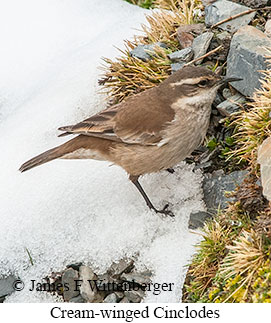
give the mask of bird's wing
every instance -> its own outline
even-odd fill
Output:
[[[161,96],[156,91],[156,87],[134,96],[119,104],[106,109],[95,115],[73,126],[61,127],[59,130],[65,131],[65,134],[80,134],[98,137],[131,144],[154,145],[158,144],[163,139],[161,132],[168,123],[174,119],[175,115],[175,111],[161,100]]]
[[[115,105],[104,110],[74,125],[60,127],[58,130],[65,132],[59,135],[59,137],[71,134],[80,134],[99,137],[113,140],[117,141],[121,141],[114,133],[113,129],[114,125],[114,118],[118,111],[118,105]]]

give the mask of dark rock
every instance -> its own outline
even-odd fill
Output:
[[[189,223],[188,222],[189,229],[196,229],[204,226],[204,224],[206,221],[208,219],[212,217],[212,215],[208,213],[203,211],[198,211],[200,212],[195,212],[190,214]]]
[[[205,54],[207,51],[214,34],[211,32],[206,32],[196,37],[193,42],[192,47],[192,48],[194,52],[194,59],[196,59]],[[198,64],[199,64],[203,61],[201,60],[200,60],[195,63]]]
[[[138,45],[137,47],[130,51],[130,55],[133,57],[135,57],[144,61],[150,60],[151,59],[151,55],[150,52],[154,52],[155,47],[160,46],[158,47],[165,48],[167,47],[166,44],[159,42],[157,42],[157,43],[145,45]]]
[[[14,292],[13,283],[18,279],[12,275],[11,275],[5,278],[0,279],[0,297],[4,297],[8,295],[9,295]]]
[[[116,291],[113,293],[115,294],[117,298],[117,302],[119,302],[124,296],[124,292]]]
[[[264,77],[258,70],[266,70],[267,65],[265,56],[269,53],[264,47],[271,47],[271,39],[266,36],[263,32],[252,26],[246,26],[239,29],[234,35],[232,39],[229,53],[227,61],[227,77],[239,77],[244,80],[230,83],[232,86],[245,96],[252,96],[255,90],[261,87],[260,79]]]
[[[119,276],[125,272],[129,272],[134,266],[134,261],[132,260],[122,259],[117,263],[113,263],[109,269],[107,273],[113,277],[116,276]]]
[[[225,41],[229,40],[231,38],[231,34],[229,32],[225,31],[221,32],[216,35],[216,39],[217,39],[219,45],[224,45],[225,43]]]
[[[173,73],[179,70],[185,66],[183,65],[187,64],[183,62],[184,63],[175,63],[171,64],[171,73]]]
[[[206,174],[203,183],[204,202],[205,202],[207,208],[207,212],[213,214],[218,208],[223,209],[227,207],[227,203],[235,200],[231,197],[226,197],[224,192],[231,192],[235,190],[236,186],[241,184],[248,173],[247,171],[236,171],[226,175],[222,170],[213,172],[212,174]]]
[[[232,16],[250,9],[250,8],[230,1],[224,0],[219,0],[210,5],[205,7],[205,23],[208,28],[215,24],[223,20]],[[232,32],[234,32],[240,28],[240,27],[245,26],[253,19],[256,13],[252,12],[253,13],[247,14],[219,25],[219,28]]]
[[[79,296],[74,297],[69,300],[70,303],[85,303],[86,302],[85,299],[83,299],[81,295],[77,295]]]
[[[145,271],[147,272],[139,272],[141,273],[133,272],[121,275],[121,279],[125,281],[138,283],[139,285],[144,284],[145,284],[149,283],[151,279],[151,275],[152,275],[150,271]]]
[[[168,56],[172,62],[176,63],[181,62],[188,62],[192,59],[193,55],[193,51],[192,47],[188,47],[181,50],[176,51],[168,55]]]
[[[107,295],[105,299],[104,298],[103,303],[117,303],[117,297],[115,293],[110,293],[112,294]]]
[[[217,106],[218,111],[224,116],[228,117],[232,115],[234,113],[240,111],[241,108],[239,104],[241,104],[245,103],[246,99],[245,97],[238,93],[237,93],[221,103]]]
[[[125,291],[124,293],[128,300],[133,303],[140,303],[142,300],[144,296],[144,292],[140,289],[138,291],[134,290],[129,291]]]
[[[215,106],[216,106],[223,102],[224,101],[222,95],[218,92],[216,95],[216,96],[213,103],[214,105]]]
[[[238,2],[240,2],[249,7],[254,8],[258,8],[270,5],[271,3],[271,1],[269,0],[238,0]]]
[[[77,280],[79,279],[79,275],[77,271],[71,268],[69,268],[65,270],[62,276],[62,283],[64,287],[65,283],[68,287],[67,291],[65,288],[63,291],[63,297],[65,301],[69,301],[72,298],[76,297],[80,294],[78,293],[80,292],[76,291],[75,292],[76,286],[75,280]]]
[[[69,268],[71,268],[75,270],[79,271],[79,269],[82,264],[81,262],[79,263],[70,264],[66,267]]]
[[[129,299],[125,296],[126,297],[123,297],[119,303],[130,303]]]
[[[204,162],[196,165],[194,168],[195,170],[198,169],[207,169],[211,167],[213,163],[212,161],[207,161],[209,162]]]

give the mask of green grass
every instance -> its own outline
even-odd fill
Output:
[[[135,5],[137,5],[143,8],[149,9],[154,7],[154,0],[125,0],[125,1]]]

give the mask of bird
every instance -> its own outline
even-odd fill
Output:
[[[167,203],[161,210],[155,207],[139,182],[139,177],[143,175],[169,169],[182,161],[201,145],[206,135],[209,124],[212,104],[220,87],[228,82],[241,80],[240,79],[222,77],[203,67],[186,66],[172,74],[158,85],[132,96],[117,104],[108,107],[96,114],[76,124],[60,127],[61,137],[71,135],[76,136],[65,143],[46,151],[24,163],[19,170],[24,172],[32,168],[56,159],[91,159],[108,161],[123,168],[129,176],[130,181],[134,184],[144,199],[149,208],[159,214],[174,216]]]

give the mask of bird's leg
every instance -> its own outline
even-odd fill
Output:
[[[172,174],[176,171],[172,168],[168,168],[166,170],[170,173]]]
[[[162,210],[158,210],[154,207],[152,203],[145,192],[138,180],[139,176],[134,176],[130,175],[129,178],[131,181],[136,187],[139,191],[140,193],[143,197],[147,205],[150,209],[152,209],[157,213],[159,213],[171,216],[172,218],[174,215],[168,208],[169,205],[167,203],[165,206]]]

